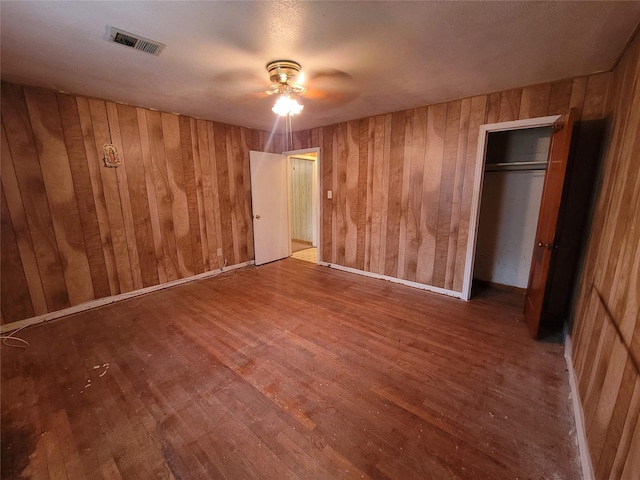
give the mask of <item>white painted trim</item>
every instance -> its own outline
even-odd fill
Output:
[[[478,147],[476,157],[476,163],[468,237],[462,291],[460,298],[466,300],[470,300],[471,292],[472,282],[479,217],[479,213],[484,175],[485,159],[487,142],[489,133],[494,132],[524,129],[549,126],[554,124],[562,115],[549,116],[506,122],[481,125],[478,140]]]
[[[589,452],[588,447],[584,418],[584,414],[581,403],[578,391],[574,367],[572,361],[572,343],[570,335],[567,333],[565,336],[565,346],[564,353],[569,375],[569,380],[571,392],[578,444],[583,476],[583,480],[594,480],[593,469]]]
[[[325,266],[350,273],[373,278],[380,279],[407,286],[424,290],[457,298],[462,298],[462,293],[429,285],[388,276],[357,269],[336,264],[318,261],[318,265]]]
[[[176,280],[162,284],[148,287],[122,294],[101,298],[60,310],[0,326],[0,334],[34,325],[95,308],[120,301],[154,292],[160,290],[191,282],[216,276],[222,273],[255,264],[253,260],[250,261],[230,266],[181,279]]]

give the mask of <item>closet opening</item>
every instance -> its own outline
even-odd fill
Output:
[[[524,296],[528,284],[549,151],[552,132],[552,126],[489,132],[486,147],[483,184],[481,193],[475,256],[472,297],[476,290],[489,288],[513,291]]]

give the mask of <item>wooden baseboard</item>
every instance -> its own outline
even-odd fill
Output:
[[[320,261],[318,261],[318,265],[325,266],[343,271],[373,278],[380,279],[423,290],[462,299],[462,293],[425,284],[401,279],[394,277],[378,274],[336,264]]]

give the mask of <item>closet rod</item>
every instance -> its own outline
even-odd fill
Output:
[[[489,164],[485,164],[485,171],[526,171],[545,170],[547,167],[547,161],[538,161],[536,162],[505,162]]]

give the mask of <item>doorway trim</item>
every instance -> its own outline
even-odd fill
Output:
[[[322,250],[322,233],[321,229],[322,207],[322,192],[320,183],[321,177],[320,173],[321,171],[321,156],[319,147],[281,152],[287,157],[287,174],[288,196],[288,205],[290,209],[291,197],[291,187],[289,177],[291,167],[290,156],[303,155],[312,153],[316,154],[314,173],[314,187],[316,190],[315,199],[318,207],[314,209],[314,228],[317,233],[317,265],[322,262],[321,254]],[[289,242],[291,238],[291,226],[289,221]]]
[[[483,186],[487,144],[489,133],[496,132],[518,130],[532,128],[552,126],[562,115],[547,116],[521,120],[481,125],[478,140],[478,146],[476,158],[476,165],[472,196],[472,200],[466,256],[464,272],[462,293],[461,297],[467,301],[470,299],[473,276],[473,271],[475,260],[475,254],[479,221],[479,213]]]

